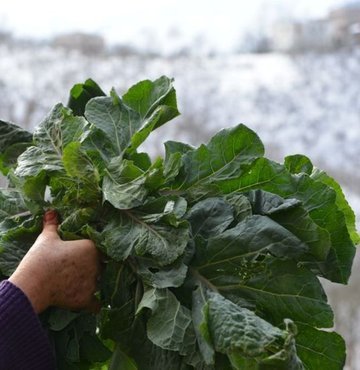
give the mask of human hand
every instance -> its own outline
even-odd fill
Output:
[[[85,309],[96,313],[100,308],[100,303],[95,297],[97,279],[100,273],[100,256],[92,240],[62,241],[57,233],[58,223],[56,211],[48,211],[44,217],[43,231],[23,259],[14,273],[10,276],[9,281],[22,290],[31,302],[36,312],[40,313],[50,306],[55,306],[74,310]]]

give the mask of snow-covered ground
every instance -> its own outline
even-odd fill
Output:
[[[30,129],[34,127],[54,104],[61,101],[66,103],[68,92],[72,85],[91,77],[107,91],[113,86],[121,93],[133,84],[144,78],[154,79],[164,74],[175,78],[175,84],[178,94],[179,106],[182,116],[152,135],[152,139],[146,145],[146,150],[155,154],[159,153],[159,144],[169,139],[186,141],[195,144],[205,141],[218,130],[241,122],[255,130],[265,143],[268,156],[279,161],[287,154],[301,153],[310,157],[316,166],[324,169],[339,181],[357,215],[358,225],[360,230],[360,125],[360,51],[344,52],[327,55],[304,55],[291,57],[283,55],[242,55],[207,58],[156,58],[107,56],[87,57],[74,52],[68,53],[45,46],[35,48],[31,47],[0,44],[0,119],[13,121]],[[344,308],[350,300],[357,307],[360,301],[356,288],[360,275],[356,263],[352,280],[347,292],[346,300],[329,289],[331,299],[334,305],[339,298]],[[359,345],[360,338],[349,337],[345,322],[338,322],[338,330],[347,337],[350,349]],[[352,326],[359,328],[360,318],[357,312],[351,317],[358,324]],[[351,369],[360,369],[360,363],[349,365]]]

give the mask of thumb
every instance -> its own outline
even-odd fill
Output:
[[[57,233],[58,225],[58,218],[57,214],[55,210],[50,210],[45,213],[43,220],[43,234],[44,232],[47,233],[56,234],[57,238],[58,236],[58,231]]]

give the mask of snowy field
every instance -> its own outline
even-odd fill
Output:
[[[174,77],[182,116],[154,134],[146,149],[154,154],[160,154],[161,143],[169,139],[186,141],[195,145],[206,140],[219,129],[242,122],[257,132],[264,142],[269,157],[281,161],[285,155],[299,153],[309,156],[317,166],[325,170],[339,181],[357,215],[358,225],[360,229],[360,174],[358,170],[360,161],[360,52],[346,52],[330,55],[305,55],[293,57],[278,55],[243,55],[208,58],[151,58],[108,56],[86,57],[75,52],[69,53],[47,47],[31,47],[0,44],[0,119],[16,122],[31,130],[54,104],[60,101],[66,103],[69,89],[76,83],[91,77],[107,91],[114,86],[120,94],[133,84],[144,78],[154,79],[163,74]],[[338,329],[347,339],[349,351],[349,369],[360,369],[360,364],[353,354],[360,345],[360,337],[357,333],[360,321],[357,308],[360,302],[360,263],[356,263],[350,286],[345,289],[329,288],[330,299],[340,318],[337,324]]]

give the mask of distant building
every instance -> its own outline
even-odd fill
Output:
[[[356,1],[335,9],[330,12],[326,18],[322,19],[317,19],[304,22],[284,21],[279,21],[274,24],[271,39],[271,43],[273,51],[288,52],[295,52],[307,50],[324,51],[331,50],[347,46],[360,45],[360,1]]]
[[[279,21],[274,24],[272,32],[270,39],[271,39],[271,43],[272,49],[276,51],[285,52],[292,51],[295,47],[300,42],[301,36],[301,29],[302,25],[298,22],[286,21]]]
[[[317,20],[312,20],[305,23],[288,21],[284,21],[278,22],[274,25],[271,39],[272,41],[272,46],[273,50],[283,52],[297,52],[305,50],[314,50],[325,51],[332,48],[331,31],[329,23],[326,19],[321,19]]]
[[[303,24],[301,38],[299,44],[300,50],[308,50],[306,49],[321,51],[327,51],[333,48],[333,44],[331,34],[331,26],[327,19],[314,19],[316,20],[311,20]]]
[[[332,35],[332,39],[335,46],[342,46],[347,45],[360,44],[360,1],[356,1],[348,4],[342,7],[335,9],[329,13],[328,21],[331,26]]]
[[[77,32],[73,33],[61,35],[55,37],[52,42],[53,46],[62,48],[68,50],[77,50],[87,55],[100,54],[104,52],[106,47],[105,41],[103,37],[95,34],[90,34]]]

